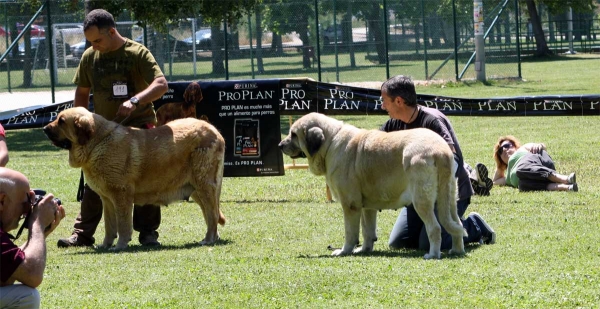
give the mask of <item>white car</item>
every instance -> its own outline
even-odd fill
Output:
[[[85,38],[82,42],[70,46],[71,54],[72,54],[74,58],[79,58],[79,60],[82,56],[82,55],[86,49],[85,47],[86,43],[86,42]]]

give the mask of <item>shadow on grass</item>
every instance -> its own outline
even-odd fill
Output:
[[[116,251],[111,249],[94,247],[92,248],[93,252],[89,250],[81,252],[75,252],[74,254],[80,255],[97,254],[104,254],[127,253],[152,252],[153,251],[176,250],[184,250],[203,247],[208,247],[223,246],[233,244],[233,242],[229,240],[224,239],[220,239],[213,245],[208,246],[206,245],[201,245],[197,242],[189,243],[181,245],[171,245],[149,246],[143,246],[140,244],[134,245],[130,245],[125,249]]]
[[[35,154],[39,152],[56,151],[54,152],[65,151],[53,145],[43,132],[41,128],[39,129],[35,129],[13,130],[6,131],[7,135],[7,139],[9,142],[9,148],[11,152],[15,151],[19,151],[28,152],[32,154]]]
[[[389,257],[414,258],[422,259],[427,252],[422,250],[412,249],[401,249],[397,250],[389,249],[390,250],[367,252],[369,253],[361,253],[344,256],[347,257]],[[472,244],[474,245],[466,245],[465,250],[466,254],[462,255],[448,254],[448,250],[442,250],[442,259],[462,259],[467,257],[466,255],[472,251],[476,250],[482,246],[478,245]],[[308,259],[319,258],[340,258],[335,256],[334,256],[328,255],[319,255],[315,256],[307,255],[301,255],[297,258],[304,258]],[[329,246],[328,250],[332,251],[336,249]]]
[[[532,63],[544,62],[565,61],[571,61],[592,60],[596,60],[599,58],[595,57],[587,57],[567,56],[555,55],[551,55],[549,56],[540,57],[536,56],[525,56],[521,58],[522,63],[523,62]],[[588,55],[590,54],[585,54]]]

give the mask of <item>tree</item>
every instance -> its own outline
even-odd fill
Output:
[[[303,60],[303,68],[311,68],[311,59],[306,51],[314,44],[309,37],[309,33],[311,29],[309,21],[314,15],[314,1],[280,0],[266,0],[270,5],[265,7],[264,12],[264,18],[269,29],[279,34],[295,32],[298,34],[302,42]],[[311,32],[316,34],[316,30]]]
[[[115,15],[117,15],[125,11],[129,12],[134,20],[138,21],[144,25],[150,26],[159,32],[166,32],[168,24],[188,18],[201,15],[205,21],[211,25],[213,46],[212,51],[213,55],[212,70],[214,74],[220,74],[225,71],[223,62],[225,50],[221,49],[222,44],[215,44],[215,42],[224,42],[220,28],[222,21],[233,22],[238,20],[246,13],[251,11],[260,0],[222,0],[218,1],[210,0],[193,0],[177,1],[175,6],[174,0],[85,0],[86,6],[86,12],[98,8],[103,8]],[[76,2],[76,0],[59,0],[61,1]]]
[[[548,9],[550,13],[554,15],[558,13],[564,12],[570,8],[572,8],[575,12],[588,13],[593,12],[595,7],[594,0],[572,0],[568,1],[560,0],[525,0],[526,7],[532,24],[536,46],[536,51],[534,55],[540,57],[541,57],[553,54],[548,47],[542,25],[540,17],[537,10],[537,4],[544,4]]]

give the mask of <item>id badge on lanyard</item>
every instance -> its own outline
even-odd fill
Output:
[[[129,98],[128,91],[127,82],[117,81],[113,83],[113,89],[112,94],[113,98]]]

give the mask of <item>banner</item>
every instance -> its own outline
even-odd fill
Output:
[[[226,142],[224,177],[261,176],[271,176],[284,175],[284,168],[282,152],[277,148],[281,138],[279,109],[277,103],[277,96],[279,85],[279,80],[264,80],[262,81],[231,81],[170,83],[168,92],[159,100],[155,102],[155,107],[159,121],[165,116],[163,111],[167,104],[181,104],[192,103],[191,108],[195,108],[195,117],[209,122],[219,129]],[[181,109],[169,108],[168,112],[175,113]],[[180,118],[170,116],[169,119]]]
[[[284,174],[283,156],[278,147],[281,138],[280,115],[304,115],[314,111],[332,116],[341,115],[353,115],[388,114],[381,108],[382,104],[380,90],[317,82],[307,78],[297,79],[282,79],[194,82],[172,82],[165,96],[154,102],[159,124],[183,117],[194,117],[208,121],[218,128],[226,142],[226,151],[224,176],[229,177],[256,176],[275,176]],[[437,109],[447,115],[458,116],[548,116],[571,115],[600,115],[600,95],[560,96],[541,96],[471,99],[417,94],[417,101],[421,105]],[[73,107],[73,101],[0,113],[0,121],[6,130],[42,127],[55,119],[62,110]],[[90,107],[93,111],[93,95]]]

